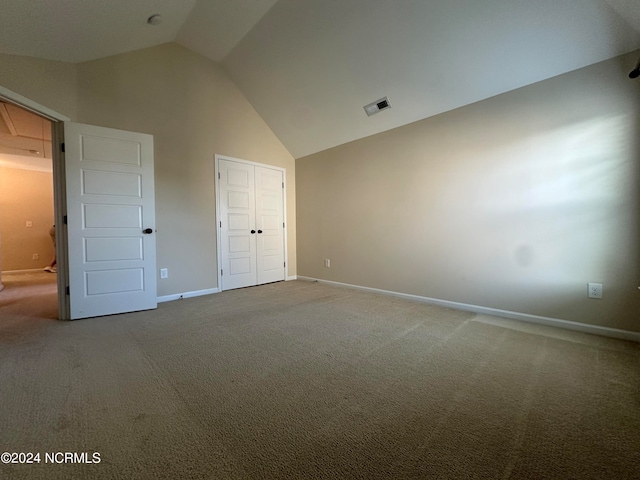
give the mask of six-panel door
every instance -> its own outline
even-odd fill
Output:
[[[220,212],[222,290],[237,288],[283,280],[285,279],[284,254],[284,216],[283,175],[282,171],[231,160],[220,159],[218,164]]]
[[[149,135],[75,123],[65,122],[65,163],[67,198],[70,312],[72,319],[157,308],[156,272],[155,219],[153,137]]]

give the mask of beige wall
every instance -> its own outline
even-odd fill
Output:
[[[0,227],[1,257],[0,262],[3,271],[25,270],[43,267],[50,263],[55,251],[48,231],[54,222],[53,197],[53,179],[51,173],[13,168],[0,166]],[[27,220],[32,222],[32,228],[25,227]],[[35,252],[40,256],[36,261],[32,257]]]
[[[175,44],[161,46],[84,63],[78,65],[78,122],[154,134],[157,231],[157,267],[169,269],[169,279],[158,279],[158,295],[201,290],[217,287],[214,170],[214,153],[287,168],[288,275],[296,275],[295,178],[295,161],[219,66],[201,56]]]
[[[76,65],[64,62],[46,60],[29,57],[0,54],[0,86],[7,88],[27,98],[74,120],[77,112],[77,84]]]
[[[297,160],[298,271],[300,275],[487,307],[640,332],[640,187],[640,83],[626,77],[638,56],[636,52],[422,121]],[[587,281],[604,283],[604,299],[587,299]],[[323,268],[324,258],[331,258],[331,268]]]

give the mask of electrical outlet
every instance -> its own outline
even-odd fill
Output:
[[[603,285],[599,283],[588,283],[588,298],[602,299],[603,297]]]
[[[38,260],[39,259],[39,255],[38,253],[34,253],[32,256],[33,261],[34,260]]]
[[[331,264],[330,259],[325,259],[324,261],[324,265],[326,268],[330,268]]]
[[[161,279],[165,279],[168,278],[168,270],[167,268],[164,268],[160,269],[160,277]]]
[[[25,224],[27,228],[31,228],[32,226],[32,221],[26,221],[26,224]]]

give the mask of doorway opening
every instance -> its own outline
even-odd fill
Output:
[[[53,175],[54,223],[61,228],[56,228],[56,250],[57,270],[56,274],[58,319],[63,320],[70,320],[69,309],[69,302],[66,287],[68,283],[67,236],[65,225],[66,205],[65,190],[66,192],[64,155],[60,146],[64,136],[64,122],[71,119],[34,101],[0,85],[0,99],[3,103],[15,105],[50,121],[51,131],[51,151]]]
[[[0,290],[0,306],[31,317],[50,319],[59,319],[57,269],[55,242],[55,214],[52,139],[52,121],[8,101],[0,100]]]
[[[153,136],[145,134],[70,122],[69,118],[0,85],[0,101],[23,109],[49,121],[51,143],[53,199],[57,269],[56,275],[58,320],[69,320],[156,308],[157,298],[155,271],[155,225],[155,209],[153,173]],[[121,198],[110,201],[109,196]]]

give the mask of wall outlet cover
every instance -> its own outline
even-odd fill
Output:
[[[597,283],[588,283],[588,298],[602,299],[603,295],[603,284]]]

